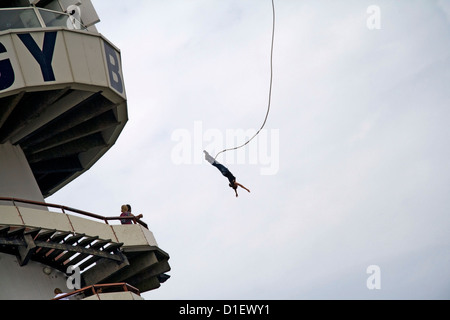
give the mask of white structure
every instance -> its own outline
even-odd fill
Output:
[[[86,171],[113,145],[127,122],[127,104],[121,64],[120,51],[96,30],[95,25],[99,20],[90,0],[9,0],[0,2],[0,299],[51,299],[54,295],[53,290],[58,287],[67,292],[68,267],[73,266],[80,271],[80,283],[84,286],[123,282],[142,292],[156,288],[168,277],[164,273],[170,270],[168,263],[169,256],[158,247],[152,234],[140,220],[131,225],[108,225],[109,219],[94,214],[60,206],[45,204],[44,200]],[[127,291],[122,297],[136,297],[136,292]]]

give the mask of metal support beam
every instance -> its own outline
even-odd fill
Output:
[[[83,281],[85,286],[87,286],[103,282],[105,280],[113,274],[119,272],[126,267],[129,267],[130,264],[127,258],[124,255],[124,261],[118,262],[113,261],[104,259],[97,263],[95,268],[91,268],[82,274]]]
[[[103,147],[107,145],[102,136],[101,133],[97,133],[68,143],[64,145],[45,150],[36,154],[31,155],[27,157],[30,164],[42,161],[46,161],[51,159],[62,158],[75,155],[89,150],[96,147]]]
[[[159,262],[154,252],[141,252],[135,257],[129,258],[130,266],[118,272],[112,276],[108,278],[108,282],[120,282],[132,277],[137,274],[149,268],[155,264]]]
[[[66,88],[61,90],[54,90],[39,92],[28,93],[22,98],[12,114],[11,113],[11,118],[0,130],[0,137],[1,143],[5,143],[9,139],[28,125],[32,120],[39,118],[40,114],[49,106],[51,105],[66,93],[70,88]]]
[[[31,146],[22,146],[24,152],[28,155],[37,153],[44,150],[68,143],[75,140],[94,134],[118,125],[120,124],[116,119],[112,112],[107,112],[99,116],[88,121],[84,122],[73,128],[63,132],[55,135],[44,141]]]
[[[32,235],[28,234],[24,235],[24,239],[25,245],[21,246],[18,247],[19,259],[19,265],[22,266],[26,265],[36,250],[36,246],[33,240],[33,239]]]
[[[18,94],[9,97],[3,98],[0,100],[2,107],[1,109],[0,107],[0,128],[2,127],[5,122],[6,122],[10,115],[18,104],[19,104],[25,93],[25,91],[23,91]]]

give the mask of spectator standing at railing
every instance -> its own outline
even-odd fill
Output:
[[[126,204],[121,206],[121,213],[120,217],[134,217],[137,219],[140,219],[144,216],[142,214],[135,216],[131,213],[131,206],[128,204]],[[122,219],[120,220],[122,224],[132,224],[132,219]]]
[[[62,292],[62,290],[58,288],[55,288],[54,292],[55,296],[54,299],[61,300],[70,300],[68,299],[70,298],[66,297],[59,299],[58,298],[62,296],[66,295],[66,293]]]

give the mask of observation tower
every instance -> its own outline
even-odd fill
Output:
[[[121,224],[119,217],[103,217],[97,214],[60,205],[46,203],[45,199],[88,170],[113,146],[127,122],[127,101],[122,70],[120,50],[97,31],[96,25],[100,20],[90,0],[5,0],[0,2],[0,299],[53,299],[55,287],[70,295],[69,299],[141,299],[140,293],[158,288],[169,276],[165,274],[170,270],[168,254],[160,249],[152,233],[144,222],[131,217],[132,224]]]

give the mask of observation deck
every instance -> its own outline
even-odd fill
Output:
[[[24,154],[43,197],[48,197],[90,168],[117,140],[128,119],[125,87],[123,80],[120,50],[95,30],[96,13],[88,15],[89,26],[65,12],[67,8],[60,7],[60,11],[50,10],[46,8],[32,6],[28,7],[0,8],[0,144],[9,144],[20,147]],[[93,7],[88,5],[91,1],[82,1],[83,5],[90,9],[73,9],[74,15],[92,11]],[[54,9],[62,1],[39,1],[38,3]],[[67,3],[79,1],[64,1]]]
[[[40,281],[40,286],[36,288],[27,283],[20,283],[12,275],[18,271],[13,263],[2,265],[3,271],[11,276],[2,280],[2,287],[0,291],[0,299],[10,298],[12,293],[20,292],[19,300],[25,292],[21,290],[21,286],[26,286],[27,292],[31,297],[42,296],[41,292],[46,285],[39,280],[48,279],[51,273],[65,280],[68,270],[78,270],[80,275],[79,287],[113,283],[125,283],[134,287],[143,292],[158,288],[169,277],[165,273],[171,269],[168,263],[169,255],[159,248],[153,234],[145,223],[133,217],[105,217],[92,213],[59,205],[18,199],[0,198],[0,253],[9,254],[22,267],[28,267],[27,272],[34,274],[34,281]],[[135,224],[108,224],[121,219],[131,219]],[[52,289],[51,285],[47,289],[47,298],[51,298]],[[45,266],[49,268],[46,275]]]

